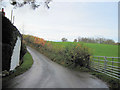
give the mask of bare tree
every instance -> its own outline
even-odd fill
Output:
[[[49,10],[49,7],[50,9],[49,4],[52,0],[44,0],[46,1],[38,0],[40,1],[36,0],[9,0],[11,5],[15,6],[14,7],[14,9],[19,7],[23,7],[24,5],[29,4],[32,8],[33,9],[35,10],[37,8],[42,4],[44,4]],[[1,3],[3,0],[0,1]]]

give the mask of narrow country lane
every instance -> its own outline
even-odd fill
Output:
[[[29,47],[27,47],[28,52],[29,51],[33,58],[34,62],[32,66],[28,71],[23,74],[16,77],[8,82],[7,83],[5,87],[12,88],[108,88],[108,86],[104,82],[89,74],[84,72],[79,72],[71,71],[59,65],[54,62],[53,62],[46,57],[35,50]]]

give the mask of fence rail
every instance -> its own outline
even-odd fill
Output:
[[[96,71],[103,73],[109,76],[120,80],[120,57],[112,57],[98,56],[93,56],[93,57],[90,61],[90,65],[91,69],[95,70]]]

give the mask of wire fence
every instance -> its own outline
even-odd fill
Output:
[[[91,69],[95,70],[96,71],[103,73],[109,76],[120,80],[120,57],[112,57],[98,56],[93,56],[93,57],[90,61],[90,65]]]

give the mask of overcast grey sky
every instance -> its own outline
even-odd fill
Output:
[[[40,37],[46,39],[44,40],[56,41],[60,41],[62,37],[64,37],[68,39],[69,41],[73,41],[75,38],[82,37],[101,37],[113,39],[113,40],[118,41],[118,3],[116,2],[74,2],[76,1],[70,2],[54,2],[55,0],[54,1],[50,3],[50,9],[45,8],[44,5],[35,10],[30,9],[30,7],[31,6],[27,5],[21,8],[16,9],[15,8],[13,13],[15,17],[15,23],[14,25],[19,29],[21,33],[28,34]],[[12,8],[8,3],[5,9],[6,15],[9,19],[10,17]]]

